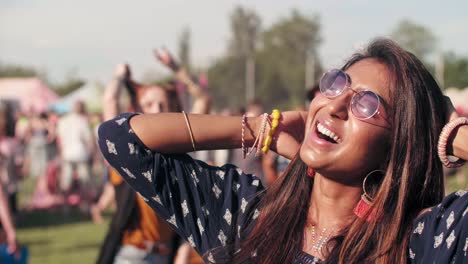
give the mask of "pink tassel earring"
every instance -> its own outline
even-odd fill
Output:
[[[383,172],[384,176],[385,175],[385,171],[379,170],[374,170],[367,174],[363,181],[363,193],[361,196],[361,198],[354,209],[353,210],[354,214],[360,218],[365,218],[367,215],[366,221],[369,222],[375,219],[375,210],[370,211],[371,209],[372,203],[373,198],[366,192],[366,182],[368,178],[372,173],[377,172]]]
[[[308,176],[313,177],[315,176],[315,171],[310,167],[308,167],[307,172]]]

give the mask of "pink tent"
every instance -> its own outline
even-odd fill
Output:
[[[459,89],[452,87],[445,89],[445,93],[451,100],[458,113],[464,116],[468,116],[468,86],[463,89]]]
[[[48,87],[38,78],[0,78],[0,100],[10,100],[18,102],[22,111],[26,112],[39,113],[49,109],[50,105],[58,100],[57,94]]]

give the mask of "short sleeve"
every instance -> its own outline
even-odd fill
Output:
[[[441,203],[419,217],[415,220],[409,246],[409,259],[411,263],[468,263],[468,223],[467,219],[468,197],[467,191],[458,191],[445,197]]]
[[[100,149],[108,163],[116,169],[130,186],[154,209],[159,216],[165,220],[202,255],[211,249],[220,247],[232,242],[237,243],[239,239],[246,220],[254,218],[258,215],[258,210],[248,205],[257,202],[258,198],[257,193],[263,189],[259,179],[251,175],[246,175],[238,168],[232,165],[226,165],[222,167],[210,166],[185,154],[164,155],[151,150],[144,145],[130,127],[129,120],[135,114],[123,114],[100,125],[98,132]]]

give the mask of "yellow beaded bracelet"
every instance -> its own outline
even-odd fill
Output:
[[[267,153],[272,142],[273,136],[277,127],[278,127],[280,116],[281,118],[281,113],[278,109],[274,109],[271,114],[273,118],[273,119],[271,123],[271,128],[268,133],[267,137],[265,139],[264,144],[262,148],[262,153],[265,154]]]

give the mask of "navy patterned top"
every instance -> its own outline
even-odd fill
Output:
[[[229,164],[221,167],[210,166],[185,154],[162,154],[148,149],[130,128],[129,119],[135,114],[123,114],[104,123],[99,127],[99,146],[105,158],[153,209],[174,228],[177,233],[191,244],[203,257],[206,262],[215,263],[218,255],[212,253],[227,245],[239,245],[247,229],[259,215],[258,204],[260,198],[259,192],[265,189],[257,177],[243,173],[239,168]],[[411,263],[468,263],[467,253],[468,241],[468,223],[465,218],[468,202],[466,191],[460,191],[446,197],[441,204],[417,218],[410,242],[408,257]],[[303,252],[297,256],[296,262],[305,264],[320,263],[319,259]]]

